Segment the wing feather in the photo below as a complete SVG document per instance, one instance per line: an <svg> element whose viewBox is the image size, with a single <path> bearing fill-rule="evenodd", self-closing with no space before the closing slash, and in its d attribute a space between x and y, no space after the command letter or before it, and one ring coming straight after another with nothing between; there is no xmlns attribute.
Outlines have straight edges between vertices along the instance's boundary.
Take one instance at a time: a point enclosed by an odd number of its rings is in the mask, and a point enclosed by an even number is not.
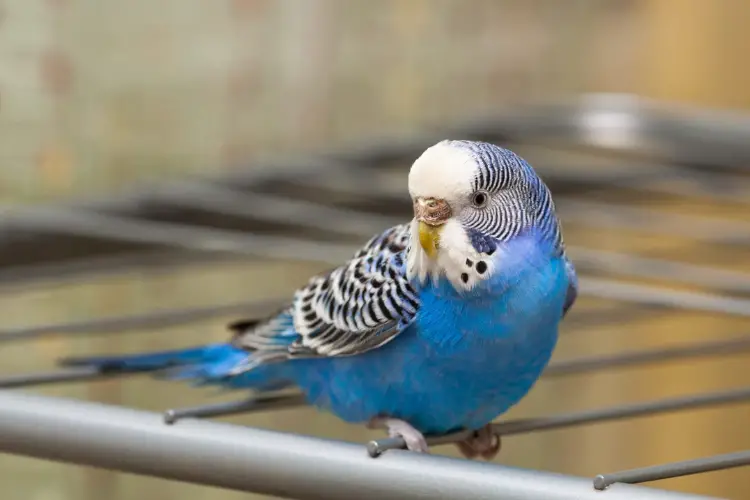
<svg viewBox="0 0 750 500"><path fill-rule="evenodd" d="M409 224L402 224L391 228L371 239L358 251L350 261L326 274L313 277L308 284L297 291L292 303L266 320L255 323L241 321L229 326L235 331L234 345L257 353L263 361L304 357L328 357L356 355L376 348L391 340L412 323L419 308L419 296L407 278L405 271L405 259L410 233Z"/></svg>
<svg viewBox="0 0 750 500"><path fill-rule="evenodd" d="M392 228L373 238L345 265L334 270L328 275L315 277L303 288L297 292L294 303L294 323L298 336L289 348L291 356L345 356L359 354L383 345L394 337L414 320L418 307L418 295L405 276L404 257L409 239L409 225L403 224Z"/></svg>

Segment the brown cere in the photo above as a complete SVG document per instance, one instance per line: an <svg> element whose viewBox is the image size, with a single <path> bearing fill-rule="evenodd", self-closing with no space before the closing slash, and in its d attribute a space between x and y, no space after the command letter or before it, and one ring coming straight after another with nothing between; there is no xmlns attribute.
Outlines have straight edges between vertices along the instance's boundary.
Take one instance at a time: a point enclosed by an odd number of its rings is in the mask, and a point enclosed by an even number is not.
<svg viewBox="0 0 750 500"><path fill-rule="evenodd" d="M414 201L414 211L416 219L431 225L439 225L444 223L449 219L452 214L451 207L445 200L432 198L419 198Z"/></svg>

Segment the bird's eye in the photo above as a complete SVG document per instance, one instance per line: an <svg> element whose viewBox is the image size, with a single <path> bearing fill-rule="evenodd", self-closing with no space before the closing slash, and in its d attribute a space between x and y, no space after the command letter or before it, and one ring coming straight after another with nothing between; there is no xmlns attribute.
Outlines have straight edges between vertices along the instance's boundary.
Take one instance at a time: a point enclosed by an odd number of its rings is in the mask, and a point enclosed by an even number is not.
<svg viewBox="0 0 750 500"><path fill-rule="evenodd" d="M472 204L477 208L482 208L486 206L488 200L488 196L486 192L482 191L478 191L472 194Z"/></svg>

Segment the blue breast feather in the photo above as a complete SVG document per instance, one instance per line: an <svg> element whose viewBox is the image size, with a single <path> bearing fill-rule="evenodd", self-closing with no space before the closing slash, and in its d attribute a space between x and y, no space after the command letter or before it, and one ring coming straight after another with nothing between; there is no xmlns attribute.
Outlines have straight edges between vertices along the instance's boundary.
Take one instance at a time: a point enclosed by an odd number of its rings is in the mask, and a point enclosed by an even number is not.
<svg viewBox="0 0 750 500"><path fill-rule="evenodd" d="M416 321L387 345L366 353L350 357L296 360L288 364L290 378L307 394L311 403L327 409L346 421L361 422L377 415L388 415L406 420L425 433L442 433L461 428L479 428L507 410L527 394L547 364L555 346L568 284L565 262L534 236L525 236L506 244L493 255L496 272L491 278L467 294L460 294L445 280L423 287L420 293L421 305Z"/></svg>

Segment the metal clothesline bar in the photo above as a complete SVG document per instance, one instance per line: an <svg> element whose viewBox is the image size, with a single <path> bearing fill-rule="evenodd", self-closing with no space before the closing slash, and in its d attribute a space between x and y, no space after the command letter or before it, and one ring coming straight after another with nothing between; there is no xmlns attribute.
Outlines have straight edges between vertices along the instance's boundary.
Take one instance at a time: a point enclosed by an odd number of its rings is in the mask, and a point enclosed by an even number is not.
<svg viewBox="0 0 750 500"><path fill-rule="evenodd" d="M375 460L368 457L363 446L347 443L199 420L188 420L174 426L164 425L157 414L92 403L0 391L0 452L109 469L226 488L303 500L395 499L414 500L470 498L516 500L543 498L548 500L625 499L681 500L713 498L623 484L613 485L604 493L595 490L588 479L500 466L492 464L407 452L396 452Z"/></svg>
<svg viewBox="0 0 750 500"><path fill-rule="evenodd" d="M746 293L750 291L750 275L743 273L735 273L720 268L701 266L662 259L657 259L580 247L570 247L569 250L580 270L613 272L623 275L661 279L671 279L685 284L708 287L733 292ZM91 266L87 266L85 261L70 265L72 272L80 272L92 267L100 267L114 273L122 268L134 265L143 258L133 257L91 259ZM275 241L268 241L264 236L254 235L252 244L246 240L236 242L239 248L219 250L234 252L238 251L242 255L251 254L257 256L272 255ZM11 270L0 273L0 280L5 281L29 280L34 278L35 270L45 276L63 271L65 266L45 264L26 268L14 274ZM335 247L339 255L351 255L356 245L341 244ZM181 259L173 256L170 261L165 261L165 256L160 259L165 264L182 265L195 260L195 256L191 259ZM158 236L157 243L167 243L163 234ZM293 258L305 258L301 253L295 252ZM202 228L195 228L199 235L206 236L200 232ZM119 238L127 238L127 234L120 234ZM333 259L328 259L328 263L334 264ZM199 247L206 246L199 243ZM98 259L102 262L97 265Z"/></svg>
<svg viewBox="0 0 750 500"><path fill-rule="evenodd" d="M102 379L111 377L115 374L102 374L99 370L89 367L72 367L61 370L9 375L0 378L0 389L10 389L22 387L35 386L63 383L82 381L90 381L94 379Z"/></svg>
<svg viewBox="0 0 750 500"><path fill-rule="evenodd" d="M61 232L128 242L171 246L176 248L197 251L271 255L279 259L289 258L323 262L330 261L340 262L351 256L354 245L349 245L278 236L261 235L185 224L148 221L131 217L91 212L83 209L40 209L29 209L14 222L24 221L30 225L52 232Z"/></svg>
<svg viewBox="0 0 750 500"><path fill-rule="evenodd" d="M128 216L107 215L82 208L66 208L58 207L29 209L9 215L14 224L124 241L142 243L163 244L196 251L212 251L252 253L252 247L272 248L284 255L284 248L295 244L303 246L310 255L315 256L327 250L326 243L272 236L261 236L184 224L147 221ZM607 205L605 211L596 203L558 197L558 207L563 217L590 224L628 224L640 230L649 230L657 222L658 230L663 233L665 227L671 232L716 241L740 242L749 243L750 226L736 221L687 218L678 214L663 214L632 207ZM236 195L247 203L275 206L289 205L286 210L291 210L304 220L315 214L325 214L324 223L315 215L319 228L338 229L329 220L350 220L341 227L357 235L371 234L375 230L382 229L397 221L389 217L363 213L365 228L357 229L347 211L315 203L264 195L254 201L252 196ZM209 192L211 199L218 198L217 193ZM237 210L241 209L241 205L232 203ZM373 182L367 186L372 190Z"/></svg>
<svg viewBox="0 0 750 500"><path fill-rule="evenodd" d="M73 233L134 243L165 245L200 252L217 252L243 255L248 254L282 255L291 258L317 258L333 249L341 261L349 256L355 245L315 242L303 239L247 234L233 230L223 230L192 225L149 221L128 216L105 215L81 207L64 209L37 208L16 214L14 224L22 223L60 232L64 226ZM318 229L341 231L364 238L396 222L395 218L329 207L322 204L292 199L283 196L239 193L222 187L202 186L194 182L185 182L186 193L179 194L176 188L164 189L166 198L175 197L179 200L184 200L185 195L205 189L207 193L189 198L192 202L206 197L212 202L226 203L235 211L242 211L248 216L256 212L261 215L277 214L270 220L280 222L279 215L287 221L296 217L307 223L309 218L316 219ZM615 269L637 276L676 279L684 283L742 292L750 291L750 276L722 270L659 259L652 259L585 248L572 247L571 252L584 268L611 271ZM571 201L560 203L562 212L569 211L568 218L582 217L583 221L613 222L609 218L623 219L615 213L625 211L628 219L640 229L653 222L654 212L641 209L607 206L605 216L592 202ZM701 234L696 229L704 228L704 237L726 239L743 233L735 222L705 220L700 224L691 224L689 235ZM682 220L676 215L666 215L676 222ZM667 224L666 227L674 229L680 224ZM220 196L226 190L230 199ZM269 207L274 210L261 209L256 206ZM658 213L657 218L666 216Z"/></svg>
<svg viewBox="0 0 750 500"><path fill-rule="evenodd" d="M268 394L237 401L232 401L198 406L166 410L163 415L165 423L172 424L184 418L207 418L215 416L227 416L246 413L297 407L307 404L303 394Z"/></svg>
<svg viewBox="0 0 750 500"><path fill-rule="evenodd" d="M395 218L370 212L332 207L324 204L293 198L254 192L242 192L227 186L222 186L214 183L183 180L174 182L162 187L155 188L151 193L154 201L179 204L225 215L241 217L278 223L283 225L291 223L321 230L370 236L376 232L404 221Z"/></svg>
<svg viewBox="0 0 750 500"><path fill-rule="evenodd" d="M278 195L238 193L228 188L211 186L207 183L186 182L177 183L168 190L158 191L164 198L201 206L205 203L218 205L229 214L248 216L280 223L292 221L325 230L344 232L368 238L377 232L403 221L398 218L371 214L366 212L330 207L320 204ZM677 262L664 259L657 259L579 247L570 247L569 251L575 259L588 269L615 271L632 275L674 279L684 283L722 289L735 292L750 293L750 275L726 270Z"/></svg>
<svg viewBox="0 0 750 500"><path fill-rule="evenodd" d="M525 418L493 424L494 431L501 436L564 428L573 426L647 416L683 410L700 408L709 406L730 404L750 401L750 387L684 396L598 409L544 417ZM368 451L375 456L388 450L405 448L405 443L401 437L374 440L368 444ZM452 443L470 436L469 430L428 438L428 445L438 445Z"/></svg>
<svg viewBox="0 0 750 500"><path fill-rule="evenodd" d="M544 372L543 376L559 376L584 374L594 371L636 366L692 358L704 358L716 356L739 355L750 352L750 334L741 337L725 340L701 342L685 345L670 347L637 350L614 354L589 356L559 361L551 363Z"/></svg>
<svg viewBox="0 0 750 500"><path fill-rule="evenodd" d="M750 224L741 221L715 217L696 216L677 213L670 213L626 205L621 203L605 203L585 201L567 196L560 196L555 199L558 214L563 220L593 227L626 229L663 235L675 235L699 241L721 244L750 245Z"/></svg>
<svg viewBox="0 0 750 500"><path fill-rule="evenodd" d="M205 307L178 308L141 314L115 316L65 323L47 324L25 327L0 329L0 341L28 340L49 335L70 334L80 334L122 332L135 330L167 328L207 319L224 316L230 314L241 314L250 317L257 317L265 315L279 307L288 297L272 300L248 301Z"/></svg>
<svg viewBox="0 0 750 500"><path fill-rule="evenodd" d="M203 252L177 252L166 247L157 250L139 251L128 251L114 255L108 254L49 261L41 263L17 265L0 270L0 292L12 287L14 291L24 287L44 286L45 288L63 285L73 282L78 283L85 280L115 275L135 270L140 271L149 270L156 273L173 270L188 265L194 265L209 260L214 263L220 261L217 256ZM230 257L236 260L248 258L243 255L226 255L223 261Z"/></svg>
<svg viewBox="0 0 750 500"><path fill-rule="evenodd" d="M579 270L598 271L603 271L626 276L643 277L653 279L666 279L683 284L706 287L729 292L742 293L750 293L750 274L734 270L697 265L665 259L646 257L626 253L598 250L576 246L570 246L568 252Z"/></svg>
<svg viewBox="0 0 750 500"><path fill-rule="evenodd" d="M705 293L674 290L664 288L590 277L580 278L580 294L602 298L643 304L647 305L688 309L698 311L720 313L745 317L750 317L750 300Z"/></svg>
<svg viewBox="0 0 750 500"><path fill-rule="evenodd" d="M594 479L594 487L598 490L603 490L615 483L623 483L634 484L695 474L746 466L750 466L750 450L671 463L597 475Z"/></svg>
<svg viewBox="0 0 750 500"><path fill-rule="evenodd" d="M750 387L718 393L696 395L611 408L567 414L550 417L522 419L495 424L493 429L502 436L554 429L596 422L651 415L671 411L699 408L704 406L742 402L750 399ZM684 462L615 473L597 477L597 488L604 488L616 482L640 482L733 467L749 464L746 454L739 457L733 455ZM296 406L304 403L303 396L296 394L290 395L271 395L245 401L222 403L200 407L199 414L192 408L170 411L163 416L166 423L172 423L181 417L183 413L190 414L192 418L285 408ZM381 455L385 451L403 447L403 441L397 438L389 438L368 442L368 450L372 457ZM443 436L431 437L428 442L434 446L452 443L467 436L469 432L462 432ZM2 436L2 411L0 411L0 436ZM0 403L4 393L0 393Z"/></svg>

